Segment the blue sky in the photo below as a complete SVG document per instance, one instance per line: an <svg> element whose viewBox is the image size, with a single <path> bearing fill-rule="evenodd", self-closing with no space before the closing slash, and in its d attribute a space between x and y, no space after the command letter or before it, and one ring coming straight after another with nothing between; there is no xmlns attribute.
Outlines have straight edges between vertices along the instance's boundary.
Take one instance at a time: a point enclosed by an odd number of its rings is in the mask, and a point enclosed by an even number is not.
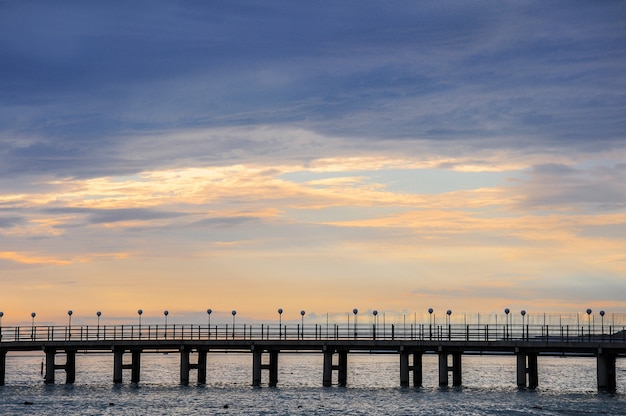
<svg viewBox="0 0 626 416"><path fill-rule="evenodd" d="M190 2L0 1L0 271L3 283L0 308L27 319L30 309L38 308L52 320L67 308L89 315L93 306L123 317L140 307L147 311L167 308L182 315L211 306L217 311L238 307L251 316L273 312L278 307L325 312L375 308L395 313L424 310L430 306L492 313L506 306L542 310L584 310L589 306L624 310L626 259L626 214L626 5L622 2L551 1L299 2ZM186 284L197 289L193 296L178 288ZM333 296L321 288L336 284ZM138 288L144 288L139 299L130 295Z"/></svg>

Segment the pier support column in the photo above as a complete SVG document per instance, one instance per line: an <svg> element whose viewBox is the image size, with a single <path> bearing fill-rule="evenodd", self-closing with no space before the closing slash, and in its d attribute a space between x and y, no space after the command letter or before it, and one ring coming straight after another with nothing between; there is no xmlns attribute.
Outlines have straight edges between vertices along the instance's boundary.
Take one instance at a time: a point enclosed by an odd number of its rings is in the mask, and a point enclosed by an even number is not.
<svg viewBox="0 0 626 416"><path fill-rule="evenodd" d="M269 387L276 387L278 379L278 356L279 350L269 350Z"/></svg>
<svg viewBox="0 0 626 416"><path fill-rule="evenodd" d="M52 348L45 348L46 361L45 382L47 384L53 384L55 381L55 371L56 367L55 364L55 360L56 350Z"/></svg>
<svg viewBox="0 0 626 416"><path fill-rule="evenodd" d="M193 369L197 369L197 374L198 384L206 384L206 377L207 349L198 349L198 353L197 364L193 364L190 360L191 348L187 347L181 347L180 352L180 384L184 386L189 385L190 375L190 371Z"/></svg>
<svg viewBox="0 0 626 416"><path fill-rule="evenodd" d="M462 383L462 367L461 362L462 352L456 351L451 353L447 351L441 351L438 353L439 361L439 386L444 387L449 385L449 372L452 371L453 379L453 386L460 386ZM448 366L449 356L452 355L452 366Z"/></svg>
<svg viewBox="0 0 626 416"><path fill-rule="evenodd" d="M538 354L536 353L517 352L517 384L519 388L524 388L535 389L538 385L538 365L537 360Z"/></svg>
<svg viewBox="0 0 626 416"><path fill-rule="evenodd" d="M461 359L462 355L461 352L456 352L452 354L453 364L452 368L453 376L453 386L461 386L462 382L462 368Z"/></svg>
<svg viewBox="0 0 626 416"><path fill-rule="evenodd" d="M347 384L347 365L348 365L347 361L348 351L344 350L337 351L339 356L338 373L338 385L341 387L345 387Z"/></svg>
<svg viewBox="0 0 626 416"><path fill-rule="evenodd" d="M186 387L189 383L190 363L190 350L186 347L182 347L180 351L180 384Z"/></svg>
<svg viewBox="0 0 626 416"><path fill-rule="evenodd" d="M262 379L262 370L269 370L269 387L276 387L278 380L278 360L279 350L268 350L269 356L269 364L262 364L264 349L253 349L253 386L257 387L261 385Z"/></svg>
<svg viewBox="0 0 626 416"><path fill-rule="evenodd" d="M409 352L404 350L400 350L400 383L401 387L409 387Z"/></svg>
<svg viewBox="0 0 626 416"><path fill-rule="evenodd" d="M73 384L75 381L75 369L76 367L75 362L76 354L76 350L66 350L66 362L65 366L66 378L66 384Z"/></svg>
<svg viewBox="0 0 626 416"><path fill-rule="evenodd" d="M122 383L123 379L123 359L124 349L116 348L113 350L114 356L114 363L113 382L117 384Z"/></svg>
<svg viewBox="0 0 626 416"><path fill-rule="evenodd" d="M439 386L444 387L448 386L448 353L441 350L438 354L439 381Z"/></svg>
<svg viewBox="0 0 626 416"><path fill-rule="evenodd" d="M421 387L423 382L422 379L422 352L414 352L413 357L413 383L414 387Z"/></svg>
<svg viewBox="0 0 626 416"><path fill-rule="evenodd" d="M400 381L401 387L409 387L409 373L413 371L413 387L420 387L422 384L422 352L413 352L402 350L400 352ZM411 365L410 360L412 354L413 358L413 362Z"/></svg>
<svg viewBox="0 0 626 416"><path fill-rule="evenodd" d="M263 351L260 349L255 349L253 352L253 380L252 385L255 387L260 387L262 378L261 372L262 366L262 355Z"/></svg>
<svg viewBox="0 0 626 416"><path fill-rule="evenodd" d="M323 387L332 387L332 382L333 360L334 350L330 349L325 349L323 352L324 357L323 366Z"/></svg>
<svg viewBox="0 0 626 416"><path fill-rule="evenodd" d="M0 350L0 386L6 385L5 384L5 379L6 363L6 359L7 351L5 350Z"/></svg>
<svg viewBox="0 0 626 416"><path fill-rule="evenodd" d="M536 389L538 386L538 365L537 361L538 355L537 353L529 353L528 356L528 385L529 389Z"/></svg>
<svg viewBox="0 0 626 416"><path fill-rule="evenodd" d="M207 358L208 350L203 348L198 349L198 361L197 368L198 384L203 385L201 384L206 384L207 376Z"/></svg>
<svg viewBox="0 0 626 416"><path fill-rule="evenodd" d="M518 388L526 388L527 384L526 383L526 357L527 357L525 353L519 352L516 357L517 357L517 382Z"/></svg>
<svg viewBox="0 0 626 416"><path fill-rule="evenodd" d="M616 391L616 356L615 354L599 352L597 356L597 380L598 390L603 391Z"/></svg>
<svg viewBox="0 0 626 416"><path fill-rule="evenodd" d="M134 383L139 383L140 379L140 368L141 354L141 350L132 350L131 352L132 356L131 377L131 382Z"/></svg>

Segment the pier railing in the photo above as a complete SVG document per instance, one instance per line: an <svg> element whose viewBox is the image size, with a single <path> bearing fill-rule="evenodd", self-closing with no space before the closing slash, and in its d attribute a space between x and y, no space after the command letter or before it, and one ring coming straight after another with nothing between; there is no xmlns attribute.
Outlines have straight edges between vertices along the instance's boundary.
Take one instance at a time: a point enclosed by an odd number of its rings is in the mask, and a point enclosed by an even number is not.
<svg viewBox="0 0 626 416"><path fill-rule="evenodd" d="M515 340L552 342L588 342L592 341L613 342L626 342L626 326L613 326L593 327L585 325L540 325L536 324L518 325L469 324L431 325L427 324L387 325L370 325L312 324L300 325L256 324L216 325L173 324L169 325L103 325L99 326L85 325L63 326L10 326L0 327L0 343L14 342L126 340L332 340L395 340L438 341L502 341Z"/></svg>

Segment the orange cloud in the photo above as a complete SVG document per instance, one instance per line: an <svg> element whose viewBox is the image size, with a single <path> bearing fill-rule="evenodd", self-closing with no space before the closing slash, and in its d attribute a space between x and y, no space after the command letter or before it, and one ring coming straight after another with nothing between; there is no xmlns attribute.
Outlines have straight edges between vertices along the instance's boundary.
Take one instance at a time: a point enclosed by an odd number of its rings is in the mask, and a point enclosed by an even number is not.
<svg viewBox="0 0 626 416"><path fill-rule="evenodd" d="M25 264L48 265L68 265L72 261L45 256L32 255L21 253L9 251L5 251L0 253L0 259L12 261L18 263Z"/></svg>

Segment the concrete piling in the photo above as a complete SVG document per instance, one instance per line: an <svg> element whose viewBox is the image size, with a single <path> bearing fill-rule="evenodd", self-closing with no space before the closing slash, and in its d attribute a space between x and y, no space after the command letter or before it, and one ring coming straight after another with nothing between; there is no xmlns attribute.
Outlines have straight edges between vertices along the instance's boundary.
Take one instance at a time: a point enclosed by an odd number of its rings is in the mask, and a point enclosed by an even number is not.
<svg viewBox="0 0 626 416"><path fill-rule="evenodd" d="M123 369L131 369L131 383L139 383L140 379L141 355L142 350L134 348L130 350L131 354L131 364L123 364L123 356L126 349L117 347L113 348L114 360L113 382L117 384L123 382Z"/></svg>
<svg viewBox="0 0 626 416"><path fill-rule="evenodd" d="M439 380L439 386L444 387L448 386L448 353L441 350L438 354L438 358Z"/></svg>
<svg viewBox="0 0 626 416"><path fill-rule="evenodd" d="M422 363L422 352L413 352L413 383L414 387L421 387L423 382L422 369L423 368Z"/></svg>
<svg viewBox="0 0 626 416"><path fill-rule="evenodd" d="M55 384L55 374L56 370L64 370L66 374L66 384L73 384L75 381L75 371L76 367L75 363L76 349L65 349L66 360L65 364L55 364L57 350L54 348L45 348L44 351L46 356L45 361L45 367L44 382L47 384Z"/></svg>
<svg viewBox="0 0 626 416"><path fill-rule="evenodd" d="M44 379L46 384L53 384L55 381L55 368L56 370L55 361L56 350L53 348L47 348L44 350L46 357L46 367Z"/></svg>
<svg viewBox="0 0 626 416"><path fill-rule="evenodd" d="M7 351L5 350L0 350L0 386L1 386L5 385L5 381L6 363L6 359Z"/></svg>
<svg viewBox="0 0 626 416"><path fill-rule="evenodd" d="M462 369L461 360L462 354L459 352L454 352L452 355L453 363L452 367L453 379L453 386L462 386Z"/></svg>
<svg viewBox="0 0 626 416"><path fill-rule="evenodd" d="M262 357L263 351L260 349L254 349L252 353L253 353L253 379L252 384L255 388L261 386L262 376Z"/></svg>
<svg viewBox="0 0 626 416"><path fill-rule="evenodd" d="M184 386L189 384L190 360L190 350L186 347L182 347L180 353L180 384Z"/></svg>
<svg viewBox="0 0 626 416"><path fill-rule="evenodd" d="M141 349L132 349L131 352L132 359L131 370L131 383L140 383L140 373L141 353Z"/></svg>
<svg viewBox="0 0 626 416"><path fill-rule="evenodd" d="M347 386L347 370L348 362L347 357L349 351L344 349L334 349L324 346L323 352L324 356L323 367L323 387L332 387L332 372L337 370L337 376L338 386L343 387ZM333 364L333 359L336 352L338 356L338 364Z"/></svg>
<svg viewBox="0 0 626 416"><path fill-rule="evenodd" d="M278 379L278 356L279 350L269 350L269 359L270 359L268 368L269 372L269 387L276 387Z"/></svg>
<svg viewBox="0 0 626 416"><path fill-rule="evenodd" d="M438 352L439 374L439 386L444 387L449 385L449 372L452 372L453 378L453 386L462 386L462 366L461 362L462 353L458 351L451 352L443 350ZM452 366L448 365L449 356L452 356Z"/></svg>
<svg viewBox="0 0 626 416"><path fill-rule="evenodd" d="M190 356L192 349L186 346L180 348L180 384L185 386L189 384L190 378L190 370L195 369L197 370L197 384L206 384L207 372L206 368L207 362L207 354L208 350L205 348L199 348L197 351L197 363L191 363Z"/></svg>
<svg viewBox="0 0 626 416"><path fill-rule="evenodd" d="M66 350L66 363L64 368L66 373L66 384L73 384L75 381L75 375L76 363L75 365L76 357L76 350Z"/></svg>
<svg viewBox="0 0 626 416"><path fill-rule="evenodd" d="M523 388L536 389L538 386L538 365L537 361L538 353L519 351L516 353L517 357L517 384L519 388Z"/></svg>
<svg viewBox="0 0 626 416"><path fill-rule="evenodd" d="M208 350L205 348L199 348L197 352L198 356L197 373L197 380L198 384L206 384L207 376L207 360Z"/></svg>
<svg viewBox="0 0 626 416"><path fill-rule="evenodd" d="M338 350L339 361L337 369L338 373L338 384L340 387L344 387L347 385L347 381L348 351L346 350Z"/></svg>
<svg viewBox="0 0 626 416"><path fill-rule="evenodd" d="M253 380L252 384L255 388L261 386L262 380L262 370L269 370L269 387L276 387L278 380L278 358L279 350L275 349L271 349L267 351L269 356L269 364L263 364L263 356L264 350L261 348L253 348L252 352L253 354Z"/></svg>
<svg viewBox="0 0 626 416"><path fill-rule="evenodd" d="M400 351L400 383L401 387L409 387L409 375L412 370L413 373L413 387L420 387L422 384L422 352L408 351L401 348ZM410 361L412 355L413 361L411 365Z"/></svg>
<svg viewBox="0 0 626 416"><path fill-rule="evenodd" d="M333 360L334 350L324 346L323 353L324 358L323 359L323 387L332 387L332 382Z"/></svg>
<svg viewBox="0 0 626 416"><path fill-rule="evenodd" d="M600 349L597 356L597 382L598 390L611 392L616 391L616 355L614 354L602 352Z"/></svg>
<svg viewBox="0 0 626 416"><path fill-rule="evenodd" d="M124 348L113 348L114 360L114 364L113 381L115 384L122 383L123 379L123 360Z"/></svg>
<svg viewBox="0 0 626 416"><path fill-rule="evenodd" d="M406 350L401 349L399 356L400 356L400 383L401 387L409 387L409 352L405 351Z"/></svg>

